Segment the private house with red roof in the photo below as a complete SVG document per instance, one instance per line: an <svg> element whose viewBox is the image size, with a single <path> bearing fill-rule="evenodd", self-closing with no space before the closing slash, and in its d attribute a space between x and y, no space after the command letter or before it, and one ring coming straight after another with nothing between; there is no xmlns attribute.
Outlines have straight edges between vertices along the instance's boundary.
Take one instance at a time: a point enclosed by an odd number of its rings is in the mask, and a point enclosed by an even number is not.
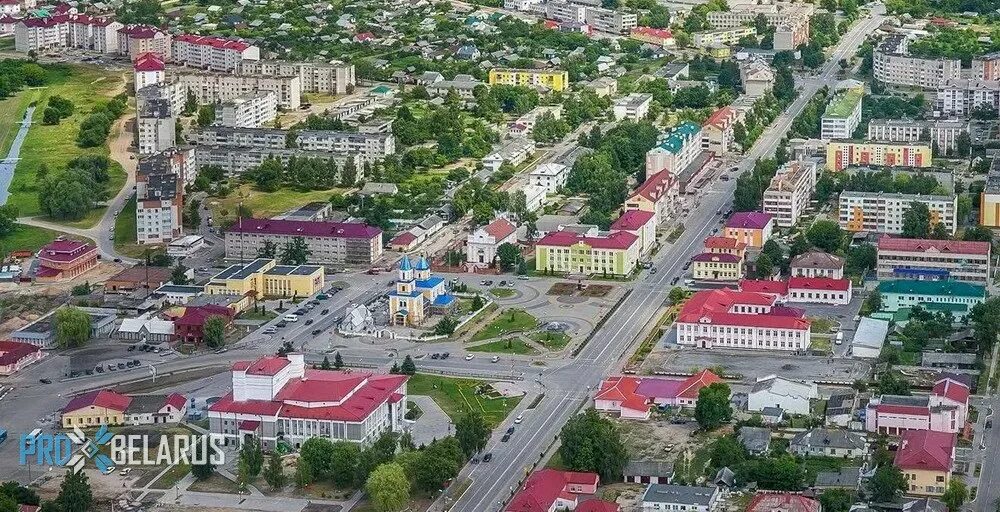
<svg viewBox="0 0 1000 512"><path fill-rule="evenodd" d="M624 203L626 210L636 210L652 212L655 217L654 221L657 226L665 222L676 209L679 202L679 182L669 171L663 170L652 175L641 184Z"/></svg>
<svg viewBox="0 0 1000 512"><path fill-rule="evenodd" d="M904 433L894 459L894 465L903 472L908 488L906 494L930 496L941 496L945 491L949 484L955 460L956 437L954 433L937 432L925 430L911 430Z"/></svg>
<svg viewBox="0 0 1000 512"><path fill-rule="evenodd" d="M774 224L772 215L762 212L736 212L726 222L724 233L725 237L736 239L750 247L761 248L765 242L771 238Z"/></svg>
<svg viewBox="0 0 1000 512"><path fill-rule="evenodd" d="M187 410L187 398L178 392L167 395L125 395L109 390L96 390L75 397L62 409L61 423L64 428L80 427L85 428L101 425L140 425L173 424L182 421Z"/></svg>
<svg viewBox="0 0 1000 512"><path fill-rule="evenodd" d="M648 420L650 416L650 409L647 397L636 392L642 380L636 377L618 376L603 380L595 398L595 409L602 412L616 413L622 418Z"/></svg>
<svg viewBox="0 0 1000 512"><path fill-rule="evenodd" d="M990 242L896 238L885 236L878 239L878 252L876 270L878 280L894 279L955 280L979 284L987 284L991 273L991 246Z"/></svg>
<svg viewBox="0 0 1000 512"><path fill-rule="evenodd" d="M207 36L203 36L188 34L182 34L172 39L172 45L171 62L181 65L219 72L231 72L238 71L243 61L249 60L253 61L260 60L260 51L258 47L243 41Z"/></svg>
<svg viewBox="0 0 1000 512"><path fill-rule="evenodd" d="M963 431L967 421L970 391L969 387L954 379L948 377L937 380L929 395L902 396L898 395L883 395L872 398L867 407L865 419L867 431L890 435L901 435L910 430L943 432L953 434Z"/></svg>
<svg viewBox="0 0 1000 512"><path fill-rule="evenodd" d="M744 265L747 244L734 238L714 236L706 239L704 243L705 251L693 257L692 275L694 279L698 280L722 282L738 282L744 276Z"/></svg>
<svg viewBox="0 0 1000 512"><path fill-rule="evenodd" d="M746 509L746 512L821 512L822 506L818 500L798 493L767 491L761 491L754 496Z"/></svg>
<svg viewBox="0 0 1000 512"><path fill-rule="evenodd" d="M824 277L790 277L788 281L788 302L805 303L817 303L839 305L848 305L853 298L853 289L851 279L836 279Z"/></svg>
<svg viewBox="0 0 1000 512"><path fill-rule="evenodd" d="M640 383L636 390L637 393L648 398L652 404L659 406L694 407L701 389L716 382L723 382L719 376L708 369L704 369L682 380L653 377L644 377L640 379Z"/></svg>
<svg viewBox="0 0 1000 512"><path fill-rule="evenodd" d="M40 348L32 344L5 340L0 342L0 376L9 376L35 362L42 359L44 355Z"/></svg>
<svg viewBox="0 0 1000 512"><path fill-rule="evenodd" d="M531 474L520 491L514 496L504 510L508 512L552 512L558 510L578 510L581 495L591 495L596 492L599 482L599 476L594 473L575 472L550 469L542 469Z"/></svg>
<svg viewBox="0 0 1000 512"><path fill-rule="evenodd" d="M810 345L810 322L805 316L804 311L779 305L776 297L772 294L740 291L725 288L696 292L684 305L677 319L677 344L705 348L713 347L786 351L806 351Z"/></svg>
<svg viewBox="0 0 1000 512"><path fill-rule="evenodd" d="M743 119L742 111L729 106L725 106L715 111L706 121L702 129L702 148L711 152L717 156L721 156L732 149L734 142L734 125Z"/></svg>
<svg viewBox="0 0 1000 512"><path fill-rule="evenodd" d="M651 212L639 210L627 210L617 219L610 225L609 232L625 232L630 233L638 237L640 246L640 253L643 255L649 254L656 242L656 229L655 214Z"/></svg>
<svg viewBox="0 0 1000 512"><path fill-rule="evenodd" d="M203 340L205 323L210 317L217 316L224 318L227 328L232 321L235 313L229 307L210 304L183 307L180 314L171 318L174 324L174 336L180 343L199 343Z"/></svg>
<svg viewBox="0 0 1000 512"><path fill-rule="evenodd" d="M150 85L163 83L165 79L165 63L163 59L159 54L149 52L141 54L137 57L133 64L134 76L134 85L136 91Z"/></svg>
<svg viewBox="0 0 1000 512"><path fill-rule="evenodd" d="M39 282L53 282L72 279L84 273L97 266L98 253L95 247L85 243L74 240L66 239L60 236L40 249L36 255L39 264L36 270L35 279Z"/></svg>
<svg viewBox="0 0 1000 512"><path fill-rule="evenodd" d="M257 436L266 449L273 449L279 440L297 450L305 440L314 437L324 437L333 441L346 440L364 445L372 442L385 431L401 431L405 412L407 375L387 375L357 371L338 371L306 369L303 354L292 353L284 357L265 356L255 361L239 361L232 366L232 390L208 409L210 433L222 435L226 443L239 445L249 436Z"/></svg>
<svg viewBox="0 0 1000 512"><path fill-rule="evenodd" d="M675 46L676 42L670 30L643 26L639 26L632 29L630 33L630 38L639 41L660 46L666 48Z"/></svg>
<svg viewBox="0 0 1000 512"><path fill-rule="evenodd" d="M517 240L516 233L516 226L503 217L495 219L485 226L479 227L468 236L466 242L467 264L472 267L484 268L494 264L499 246L505 243L516 244Z"/></svg>
<svg viewBox="0 0 1000 512"><path fill-rule="evenodd" d="M536 270L551 273L564 273L576 275L589 275L600 274L616 276L626 276L636 269L641 255L639 239L635 234L624 231L613 232L607 235L588 236L569 231L555 231L548 234L536 242L535 250L536 256Z"/></svg>
<svg viewBox="0 0 1000 512"><path fill-rule="evenodd" d="M287 220L247 218L239 218L225 233L226 258L231 260L244 259L240 256L256 255L266 242L271 242L280 248L297 238L303 238L310 251L308 264L361 264L370 265L381 257L383 249L382 232L380 228L361 223L323 221Z"/></svg>

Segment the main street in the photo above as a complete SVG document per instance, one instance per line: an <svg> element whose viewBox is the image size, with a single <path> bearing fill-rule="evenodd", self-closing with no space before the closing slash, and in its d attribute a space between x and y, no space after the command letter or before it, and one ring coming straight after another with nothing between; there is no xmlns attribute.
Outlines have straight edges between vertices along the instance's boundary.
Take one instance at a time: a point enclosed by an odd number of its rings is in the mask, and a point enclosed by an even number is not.
<svg viewBox="0 0 1000 512"><path fill-rule="evenodd" d="M717 210L724 209L735 189L735 180L720 183L715 190L708 192L686 220L686 230L675 243L662 249L656 262L659 272L651 275L645 272L639 278L631 294L597 332L573 362L545 374L545 396L535 408L528 412L511 442L503 443L493 439L486 449L494 454L492 463L466 466L459 477L472 479L471 484L452 509L461 512L480 512L500 509L517 488L532 466L549 447L564 423L590 399L592 389L616 367L667 298L670 279L681 274L683 263L700 250L701 243L718 225ZM853 55L863 42L865 37L882 23L884 10L880 5L870 18L862 20L844 35L816 77L803 80L799 96L764 132L739 165L737 172L741 174L751 169L756 159L772 155L794 119L820 87L834 82L840 59Z"/></svg>

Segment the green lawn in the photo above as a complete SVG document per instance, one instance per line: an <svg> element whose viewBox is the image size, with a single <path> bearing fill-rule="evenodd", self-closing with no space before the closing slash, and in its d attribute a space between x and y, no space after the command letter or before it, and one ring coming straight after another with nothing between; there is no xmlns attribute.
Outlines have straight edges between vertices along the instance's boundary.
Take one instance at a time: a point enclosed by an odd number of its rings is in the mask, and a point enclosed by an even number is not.
<svg viewBox="0 0 1000 512"><path fill-rule="evenodd" d="M529 313L519 309L509 309L504 311L489 324L473 336L472 341L478 341L498 337L511 332L520 332L530 330L535 328L539 325L537 319Z"/></svg>
<svg viewBox="0 0 1000 512"><path fill-rule="evenodd" d="M190 472L190 465L186 464L176 464L149 486L152 488L157 489L170 489Z"/></svg>
<svg viewBox="0 0 1000 512"><path fill-rule="evenodd" d="M5 251L28 250L34 252L60 235L61 233L48 229L20 224L18 224L16 231L8 237L0 238L0 245ZM94 241L81 237L77 237L66 235L69 238L84 240L91 243Z"/></svg>
<svg viewBox="0 0 1000 512"><path fill-rule="evenodd" d="M496 297L502 299L512 297L517 293L513 289L507 288L490 288L490 293Z"/></svg>
<svg viewBox="0 0 1000 512"><path fill-rule="evenodd" d="M547 331L530 334L530 338L543 345L548 349L552 351L558 351L564 348L571 340L570 336L563 332L554 332Z"/></svg>
<svg viewBox="0 0 1000 512"><path fill-rule="evenodd" d="M263 192L255 190L249 185L241 185L225 198L208 197L207 202L212 213L214 225L219 225L227 220L235 220L237 207L241 203L253 213L254 217L270 217L287 211L310 202L327 202L334 193L343 192L344 188L303 192L289 189L281 189L275 192Z"/></svg>
<svg viewBox="0 0 1000 512"><path fill-rule="evenodd" d="M830 333L830 329L834 324L833 320L827 318L817 317L810 318L811 322L811 332L816 333Z"/></svg>
<svg viewBox="0 0 1000 512"><path fill-rule="evenodd" d="M508 398L488 398L484 396L477 395L476 391L485 381L444 377L423 374L419 373L410 377L407 386L407 394L430 396L454 422L464 413L471 410L476 410L481 412L489 425L494 427L502 422L520 401L522 397Z"/></svg>
<svg viewBox="0 0 1000 512"><path fill-rule="evenodd" d="M122 211L115 220L114 246L116 251L135 258L142 257L144 253L150 246L142 245L137 244L136 221L136 200L134 196L124 204Z"/></svg>
<svg viewBox="0 0 1000 512"><path fill-rule="evenodd" d="M109 155L107 145L96 148L79 148L76 143L80 123L98 103L104 102L117 91L122 82L121 77L95 67L81 66L62 66L50 70L49 84L41 88L26 89L10 99L17 103L14 118L19 119L30 102L38 102L33 118L33 124L25 139L10 189L11 194L8 203L17 206L21 216L39 215L40 211L36 189L36 173L39 166L44 163L48 166L50 172L58 172L71 159L88 154ZM57 125L41 125L42 114L47 100L51 95L59 95L72 101L75 107L74 114ZM111 168L112 177L109 189L113 195L120 189L125 180L125 173L117 164ZM78 221L72 224L92 226L100 215L88 215L84 221ZM0 130L4 128L11 114L0 113ZM0 131L5 145L10 143Z"/></svg>
<svg viewBox="0 0 1000 512"><path fill-rule="evenodd" d="M472 347L468 347L467 350L472 351L496 353L503 353L519 355L536 355L540 352L520 339L512 338L513 339L500 340Z"/></svg>

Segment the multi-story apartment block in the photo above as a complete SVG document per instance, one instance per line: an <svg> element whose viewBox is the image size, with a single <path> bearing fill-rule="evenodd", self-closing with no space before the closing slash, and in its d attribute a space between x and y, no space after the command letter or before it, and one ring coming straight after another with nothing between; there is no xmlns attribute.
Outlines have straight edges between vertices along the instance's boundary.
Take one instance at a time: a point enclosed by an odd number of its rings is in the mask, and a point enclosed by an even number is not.
<svg viewBox="0 0 1000 512"><path fill-rule="evenodd" d="M1000 158L995 157L992 162L991 169L989 170L984 188L980 195L980 211L979 224L983 226L994 228L1000 227Z"/></svg>
<svg viewBox="0 0 1000 512"><path fill-rule="evenodd" d="M251 168L261 165L265 160L272 158L287 164L291 158L306 158L318 160L333 161L340 170L350 161L360 172L363 163L358 154L322 151L308 151L296 148L275 148L232 146L207 146L199 145L196 149L197 161L199 166L219 166L229 175L233 176L238 175ZM359 171L359 180L363 178Z"/></svg>
<svg viewBox="0 0 1000 512"><path fill-rule="evenodd" d="M677 344L702 348L725 348L769 350L790 352L807 350L811 344L810 329L811 322L801 310L782 306L775 295L765 293L736 291L727 289L698 291L686 302L677 319Z"/></svg>
<svg viewBox="0 0 1000 512"><path fill-rule="evenodd" d="M838 139L847 139L851 138L861 119L863 90L851 88L837 93L829 102L821 119L821 139L825 140Z"/></svg>
<svg viewBox="0 0 1000 512"><path fill-rule="evenodd" d="M280 247L296 238L303 238L310 251L308 262L314 264L359 264L368 265L379 259L382 254L382 229L362 223L350 223L319 221L278 220L270 219L240 218L225 233L225 253L227 259L239 259L248 255L256 255L266 242L271 242Z"/></svg>
<svg viewBox="0 0 1000 512"><path fill-rule="evenodd" d="M548 193L554 194L565 185L570 171L566 165L555 163L546 163L538 166L533 170L528 173L529 181L531 185L542 188Z"/></svg>
<svg viewBox="0 0 1000 512"><path fill-rule="evenodd" d="M94 17L96 16L80 15L70 15L69 26L69 47L109 54L116 51L118 39L118 31L124 25L108 17Z"/></svg>
<svg viewBox="0 0 1000 512"><path fill-rule="evenodd" d="M133 61L143 54L152 52L160 55L169 61L171 54L171 35L159 28L147 25L128 25L118 29L118 53L126 55Z"/></svg>
<svg viewBox="0 0 1000 512"><path fill-rule="evenodd" d="M138 244L157 244L166 243L182 235L181 215L183 210L183 186L177 174L158 174L144 175L137 172L136 181L137 202L136 211L136 239Z"/></svg>
<svg viewBox="0 0 1000 512"><path fill-rule="evenodd" d="M901 234L903 227L903 216L913 203L924 203L930 211L930 227L939 223L943 224L949 234L954 234L957 228L957 196L947 196L870 192L845 191L841 193L839 201L839 221L842 228L852 232L863 231L892 234Z"/></svg>
<svg viewBox="0 0 1000 512"><path fill-rule="evenodd" d="M654 214L654 221L657 226L666 221L677 208L679 201L679 181L669 171L665 170L651 176L633 192L625 202L625 210L637 210L650 212Z"/></svg>
<svg viewBox="0 0 1000 512"><path fill-rule="evenodd" d="M274 120L277 115L277 97L271 90L250 96L237 98L222 104L219 108L217 119L221 126L236 128L254 128L259 127Z"/></svg>
<svg viewBox="0 0 1000 512"><path fill-rule="evenodd" d="M628 34L630 31L638 26L638 16L634 13L617 10L606 9L598 7L588 7L585 16L585 22L595 30L602 32L616 34Z"/></svg>
<svg viewBox="0 0 1000 512"><path fill-rule="evenodd" d="M164 82L165 78L165 64L163 60L158 54L148 53L138 57L133 64L133 70L134 88L136 91L150 85L155 85Z"/></svg>
<svg viewBox="0 0 1000 512"><path fill-rule="evenodd" d="M752 25L759 15L763 15L769 25L775 27L774 50L793 50L801 44L808 42L810 31L809 21L814 10L814 5L806 3L788 3L778 2L760 5L756 4L743 4L731 6L730 10L709 12L707 18L709 23L712 27L721 29L742 27Z"/></svg>
<svg viewBox="0 0 1000 512"><path fill-rule="evenodd" d="M245 60L260 60L260 51L258 47L242 41L225 39L214 37L184 34L173 38L172 43L171 61L177 64L221 72L230 72L239 70L241 63Z"/></svg>
<svg viewBox="0 0 1000 512"><path fill-rule="evenodd" d="M756 29L751 26L739 26L741 27L722 28L693 33L691 36L693 45L698 48L707 48L716 45L724 45L729 46L737 44L743 37L752 36L756 35Z"/></svg>
<svg viewBox="0 0 1000 512"><path fill-rule="evenodd" d="M46 17L25 17L18 20L14 26L15 48L18 52L42 51L54 48L75 48L108 54L118 52L119 31L124 25L107 17L96 17L74 14L57 14Z"/></svg>
<svg viewBox="0 0 1000 512"><path fill-rule="evenodd" d="M747 98L758 98L765 95L773 89L775 77L775 72L771 65L763 59L759 58L752 58L742 64L740 68L741 78Z"/></svg>
<svg viewBox="0 0 1000 512"><path fill-rule="evenodd" d="M939 115L950 117L968 117L978 108L997 110L1000 109L1000 81L994 80L951 79L938 84L934 110Z"/></svg>
<svg viewBox="0 0 1000 512"><path fill-rule="evenodd" d="M950 151L956 149L956 142L960 134L968 131L969 125L967 121L959 119L937 120L932 121L901 119L871 119L868 126L868 140L883 142L908 142L929 141L943 151Z"/></svg>
<svg viewBox="0 0 1000 512"><path fill-rule="evenodd" d="M717 156L727 153L732 147L734 143L734 125L743 118L743 111L727 106L715 111L705 122L702 128L701 148L711 152Z"/></svg>
<svg viewBox="0 0 1000 512"><path fill-rule="evenodd" d="M195 148L191 146L169 148L165 151L146 156L138 162L138 173L146 175L161 174L175 174L179 177L182 187L193 183L197 175L196 154Z"/></svg>
<svg viewBox="0 0 1000 512"><path fill-rule="evenodd" d="M279 107L292 110L299 108L301 99L301 86L298 76L268 77L269 76L223 74L186 71L174 74L183 88L194 94L199 104L220 103L233 100L242 97L270 91L276 94Z"/></svg>
<svg viewBox="0 0 1000 512"><path fill-rule="evenodd" d="M701 151L702 127L692 122L686 121L664 134L658 145L646 153L646 178L665 170L676 176L695 160Z"/></svg>
<svg viewBox="0 0 1000 512"><path fill-rule="evenodd" d="M530 10L534 6L542 2L539 0L504 0L503 8L507 10L526 11Z"/></svg>
<svg viewBox="0 0 1000 512"><path fill-rule="evenodd" d="M632 93L616 100L613 105L613 113L616 120L622 120L639 121L644 119L648 114L652 99L652 94L642 93Z"/></svg>
<svg viewBox="0 0 1000 512"><path fill-rule="evenodd" d="M909 40L904 34L892 34L887 37L878 45L873 54L873 75L875 79L887 84L935 89L948 80L959 79L961 74L961 61L957 59L938 59L911 57L907 55Z"/></svg>
<svg viewBox="0 0 1000 512"><path fill-rule="evenodd" d="M787 162L775 175L763 195L763 211L772 215L778 227L790 227L796 224L799 218L808 206L816 185L816 162L800 161Z"/></svg>
<svg viewBox="0 0 1000 512"><path fill-rule="evenodd" d="M807 43L809 38L809 17L798 17L782 23L775 25L775 31L773 37L773 49L780 51L785 50L791 51L796 49L799 45Z"/></svg>
<svg viewBox="0 0 1000 512"><path fill-rule="evenodd" d="M172 114L168 101L161 99L144 101L136 119L136 141L138 149L140 155L147 155L164 151L176 145L176 117Z"/></svg>
<svg viewBox="0 0 1000 512"><path fill-rule="evenodd" d="M21 18L8 14L0 14L0 36L10 36L15 35L16 28ZM16 49L16 42L15 47Z"/></svg>
<svg viewBox="0 0 1000 512"><path fill-rule="evenodd" d="M641 246L638 235L625 231L619 231L603 236L588 236L569 231L555 231L548 234L536 243L536 270L563 273L585 275L603 274L615 276L627 276L636 269L641 255Z"/></svg>
<svg viewBox="0 0 1000 512"><path fill-rule="evenodd" d="M569 87L568 72L561 70L544 70L500 68L492 68L489 72L489 85L509 85L535 87L542 86L559 93Z"/></svg>
<svg viewBox="0 0 1000 512"><path fill-rule="evenodd" d="M550 1L545 3L545 14L548 19L565 22L585 23L587 7L583 5L573 4L560 1Z"/></svg>
<svg viewBox="0 0 1000 512"><path fill-rule="evenodd" d="M165 101L169 106L171 114L176 117L182 115L185 105L187 92L178 81L166 81L156 84L151 84L136 90L136 110L141 112L145 108L145 104L150 101L161 100Z"/></svg>
<svg viewBox="0 0 1000 512"><path fill-rule="evenodd" d="M1000 52L989 53L972 60L972 78L980 80L993 81L1000 80Z"/></svg>
<svg viewBox="0 0 1000 512"><path fill-rule="evenodd" d="M240 63L239 72L244 75L255 75L275 77L298 76L301 90L308 93L320 93L341 95L349 93L356 84L355 70L354 65L341 62L327 63L299 62L292 62L273 60L244 60Z"/></svg>
<svg viewBox="0 0 1000 512"><path fill-rule="evenodd" d="M329 130L303 130L298 132L294 142L296 148L308 151L320 151L357 154L364 160L371 161L378 160L395 152L394 135L387 133L366 133L340 132ZM208 127L191 133L191 140L196 144L208 146L237 147L268 149L284 149L288 146L287 139L289 131L276 129L258 128Z"/></svg>
<svg viewBox="0 0 1000 512"><path fill-rule="evenodd" d="M920 142L904 143L856 141L844 140L827 143L826 166L834 170L841 170L851 166L863 165L861 166L874 165L879 166L928 167L932 166L932 151L929 143Z"/></svg>
<svg viewBox="0 0 1000 512"><path fill-rule="evenodd" d="M877 275L879 280L894 279L933 279L954 280L982 284L990 282L991 246L990 242L911 239L883 237L878 240Z"/></svg>

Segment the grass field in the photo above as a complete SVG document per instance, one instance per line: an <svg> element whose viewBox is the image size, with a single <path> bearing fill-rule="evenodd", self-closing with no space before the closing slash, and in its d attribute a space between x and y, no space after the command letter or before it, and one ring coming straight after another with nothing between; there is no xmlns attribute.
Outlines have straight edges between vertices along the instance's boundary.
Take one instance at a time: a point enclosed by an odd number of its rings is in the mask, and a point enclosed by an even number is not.
<svg viewBox="0 0 1000 512"><path fill-rule="evenodd" d="M476 389L485 383L484 381L443 377L424 374L412 375L407 384L407 392L412 395L421 395L430 396L454 422L464 413L471 410L479 410L489 425L494 427L502 422L520 401L522 397L493 399L477 396Z"/></svg>
<svg viewBox="0 0 1000 512"><path fill-rule="evenodd" d="M36 251L59 236L61 233L47 229L38 227L19 224L17 230L11 235L0 239L0 246L6 251L25 250ZM83 237L66 236L69 238L78 239L92 243L94 242Z"/></svg>
<svg viewBox="0 0 1000 512"><path fill-rule="evenodd" d="M249 185L241 185L225 198L207 198L215 226L235 219L238 206L242 201L244 207L249 208L254 217L270 217L287 211L293 208L314 201L327 202L334 193L342 191L342 189L334 189L304 192L287 189L282 189L275 192L262 192L255 190Z"/></svg>
<svg viewBox="0 0 1000 512"><path fill-rule="evenodd" d="M520 339L508 339L504 340L499 340L481 345L466 348L471 351L495 353L502 353L520 355L536 355L540 352Z"/></svg>
<svg viewBox="0 0 1000 512"><path fill-rule="evenodd" d="M543 345L548 349L552 351L558 351L565 347L570 342L571 338L570 336L563 332L552 332L546 331L535 333L530 335L531 339Z"/></svg>
<svg viewBox="0 0 1000 512"><path fill-rule="evenodd" d="M494 288L490 289L490 293L496 297L502 299L512 297L517 293L513 290L508 288L501 288L497 287L499 288Z"/></svg>
<svg viewBox="0 0 1000 512"><path fill-rule="evenodd" d="M51 172L58 172L71 159L88 154L109 155L107 145L96 148L81 148L75 145L80 123L97 104L105 101L118 90L122 82L121 77L93 67L77 66L65 66L50 70L48 86L38 88L26 89L4 102L13 102L14 106L0 107L0 135L6 148L13 136L6 134L12 120L19 121L25 109L32 102L38 102L33 118L33 125L26 136L11 185L9 203L17 206L21 216L32 216L40 213L36 189L36 171L42 163L46 164ZM59 95L72 101L75 107L74 114L57 125L42 125L41 120L46 100L53 95ZM112 178L109 188L114 195L120 189L125 180L125 172L116 163L111 170ZM95 212L70 225L91 227L100 217L100 212Z"/></svg>
<svg viewBox="0 0 1000 512"><path fill-rule="evenodd" d="M512 309L504 311L490 323L473 336L472 341L484 340L501 336L511 332L517 332L529 330L536 328L538 324L537 319L529 313L518 309Z"/></svg>
<svg viewBox="0 0 1000 512"><path fill-rule="evenodd" d="M136 200L134 196L123 206L122 212L115 220L114 246L115 250L128 256L136 258L142 257L144 253L150 246L136 244Z"/></svg>
<svg viewBox="0 0 1000 512"><path fill-rule="evenodd" d="M173 466L149 486L152 488L157 489L170 489L190 472L190 465L186 464L177 464Z"/></svg>

